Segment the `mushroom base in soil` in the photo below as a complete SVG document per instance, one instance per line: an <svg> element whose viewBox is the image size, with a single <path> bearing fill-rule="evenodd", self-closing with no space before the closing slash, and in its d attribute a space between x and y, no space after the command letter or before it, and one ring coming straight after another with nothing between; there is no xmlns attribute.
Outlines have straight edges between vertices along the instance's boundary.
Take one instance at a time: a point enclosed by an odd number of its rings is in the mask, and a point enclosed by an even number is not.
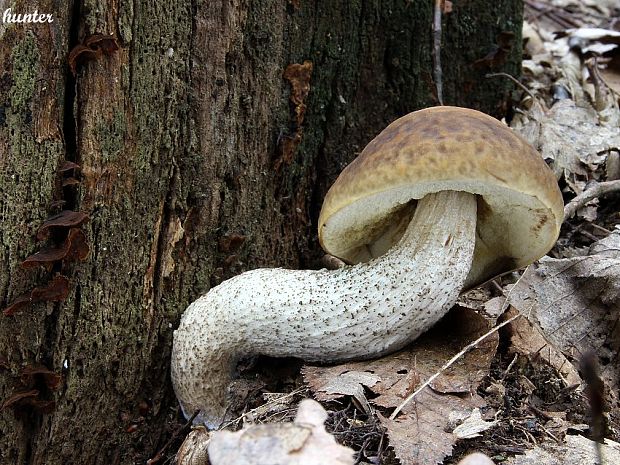
<svg viewBox="0 0 620 465"><path fill-rule="evenodd" d="M260 269L244 273L215 287L188 307L174 336L171 369L173 386L186 418L199 411L196 421L216 429L227 419L227 392L239 360L252 356L295 357L314 362L337 362L377 357L402 348L436 323L452 306L463 288L470 288L500 274L527 265L545 254L555 244L563 217L563 202L555 178L538 153L525 141L500 122L477 111L454 107L435 107L408 114L389 125L347 166L327 193L319 219L319 238L325 251L355 265L336 270L305 271L278 269Z"/></svg>

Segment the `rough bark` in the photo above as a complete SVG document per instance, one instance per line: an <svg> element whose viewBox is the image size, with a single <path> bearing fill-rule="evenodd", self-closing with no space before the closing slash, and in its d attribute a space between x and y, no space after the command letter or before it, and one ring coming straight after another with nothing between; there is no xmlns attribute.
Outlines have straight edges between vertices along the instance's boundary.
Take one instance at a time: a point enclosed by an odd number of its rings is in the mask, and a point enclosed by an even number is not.
<svg viewBox="0 0 620 465"><path fill-rule="evenodd" d="M0 25L0 201L0 307L7 307L20 295L46 283L57 272L70 278L70 292L64 301L35 303L0 322L0 402L13 399L16 392L37 388L37 406L18 404L0 411L0 462L8 464L143 464L169 436L179 418L168 375L172 332L187 304L225 278L256 266L312 266L320 253L315 230L321 199L336 175L387 122L407 112L434 104L431 49L432 2L392 1L217 0L57 1L14 1L13 11L53 13L53 24ZM511 86L506 80L483 78L488 71L519 72L521 1L453 0L453 11L444 18L443 50L445 103L470 106L498 115L504 111ZM86 234L91 252L85 262L54 262L50 268L23 269L19 263L48 244L65 240L61 232L40 243L35 236L44 220L61 209L86 212L91 220L80 227ZM94 33L115 35L120 50L78 63L74 78L67 64L68 51ZM309 94L300 93L291 101L291 84L283 76L289 64L312 62ZM62 187L59 168L66 159L80 164L79 184ZM44 376L24 377L24 368L42 364L63 377L56 388ZM497 52L498 37L503 31L515 34L511 50ZM55 401L54 411L43 414L41 401Z"/></svg>

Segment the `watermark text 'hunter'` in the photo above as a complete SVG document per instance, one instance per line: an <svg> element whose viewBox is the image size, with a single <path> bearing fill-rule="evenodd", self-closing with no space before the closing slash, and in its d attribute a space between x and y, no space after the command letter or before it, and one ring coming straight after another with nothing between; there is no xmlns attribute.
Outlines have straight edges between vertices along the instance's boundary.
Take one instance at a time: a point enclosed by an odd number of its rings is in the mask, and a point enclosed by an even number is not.
<svg viewBox="0 0 620 465"><path fill-rule="evenodd" d="M31 13L21 14L12 13L11 8L7 8L4 12L2 16L2 22L6 24L7 23L53 23L53 15L40 13L36 10Z"/></svg>

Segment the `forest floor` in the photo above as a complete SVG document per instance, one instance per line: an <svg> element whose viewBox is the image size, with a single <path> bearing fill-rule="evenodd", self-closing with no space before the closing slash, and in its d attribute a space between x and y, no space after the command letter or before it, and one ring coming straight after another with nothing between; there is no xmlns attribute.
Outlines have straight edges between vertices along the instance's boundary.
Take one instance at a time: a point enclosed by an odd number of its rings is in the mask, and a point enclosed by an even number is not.
<svg viewBox="0 0 620 465"><path fill-rule="evenodd" d="M314 406L303 406L305 423L315 424L314 442L294 432L294 420L301 399L314 397L328 413L325 428L340 444L353 449L356 464L404 465L458 462L467 453L480 450L497 464L526 465L620 464L620 456L620 170L620 9L613 9L616 1L525 0L525 54L521 79L509 125L536 146L556 174L566 202L566 217L558 242L549 255L520 273L511 273L462 296L458 304L438 326L404 350L379 360L324 367L268 360L258 363L234 389L245 400L245 412L231 426L236 429L288 421L293 429L267 428L255 435L278 440L291 450L324 460L291 463L349 464L341 455L343 449L330 442L323 427L324 409ZM230 437L215 447L241 449L244 443ZM266 463L257 448L254 463ZM402 402L416 388L415 398ZM509 76L489 76L494 79L505 79Z"/></svg>

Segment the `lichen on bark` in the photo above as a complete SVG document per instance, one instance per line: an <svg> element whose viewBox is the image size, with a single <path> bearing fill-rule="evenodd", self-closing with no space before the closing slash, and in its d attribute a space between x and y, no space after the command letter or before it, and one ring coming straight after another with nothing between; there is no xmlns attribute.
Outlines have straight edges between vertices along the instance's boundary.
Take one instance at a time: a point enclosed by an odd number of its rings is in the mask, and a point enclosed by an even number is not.
<svg viewBox="0 0 620 465"><path fill-rule="evenodd" d="M39 72L38 68L39 64L40 54L34 39L31 33L27 33L24 38L15 45L11 52L12 70L12 76L13 84L10 90L11 106L14 112L20 114L24 113L28 108L34 95L37 77Z"/></svg>

